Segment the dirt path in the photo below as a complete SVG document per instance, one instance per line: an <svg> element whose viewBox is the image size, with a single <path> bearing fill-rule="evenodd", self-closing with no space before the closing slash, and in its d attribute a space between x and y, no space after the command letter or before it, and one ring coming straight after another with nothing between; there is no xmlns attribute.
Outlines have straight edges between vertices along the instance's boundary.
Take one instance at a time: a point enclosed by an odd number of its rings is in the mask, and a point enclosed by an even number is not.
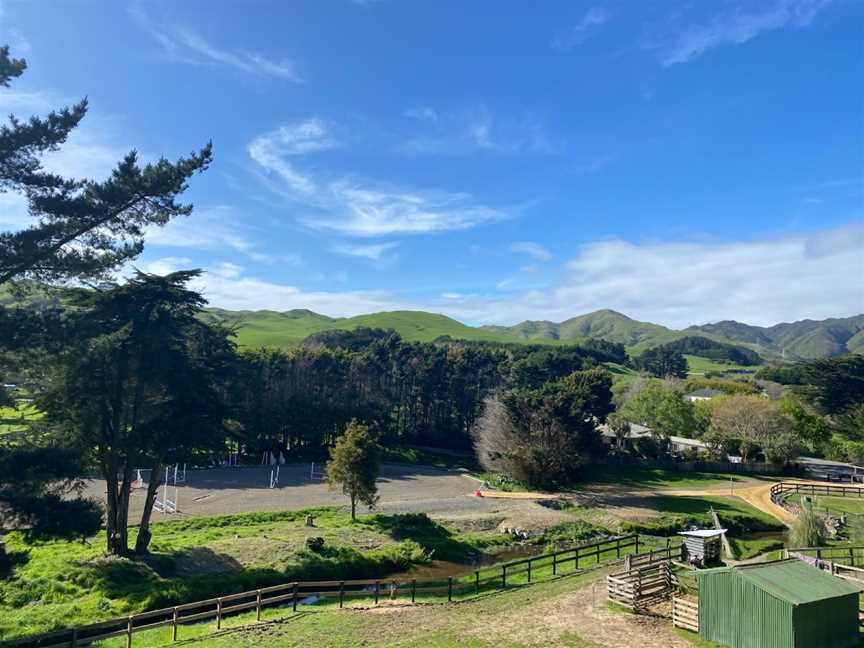
<svg viewBox="0 0 864 648"><path fill-rule="evenodd" d="M773 482L756 486L731 489L727 487L712 489L663 491L665 495L702 497L703 496L734 496L742 499L755 508L768 514L788 526L796 519L794 515L783 507L776 504L771 500L771 488L775 486Z"/></svg>
<svg viewBox="0 0 864 648"><path fill-rule="evenodd" d="M602 578L587 586L552 599L519 609L517 613L496 618L493 633L496 637L533 646L542 636L542 646L554 647L574 645L574 635L592 646L615 648L692 648L693 644L677 636L674 632L670 620L666 618L631 614L623 610L613 610L608 606L604 582ZM490 627L481 630L485 636L489 635ZM577 640L575 645L585 645Z"/></svg>

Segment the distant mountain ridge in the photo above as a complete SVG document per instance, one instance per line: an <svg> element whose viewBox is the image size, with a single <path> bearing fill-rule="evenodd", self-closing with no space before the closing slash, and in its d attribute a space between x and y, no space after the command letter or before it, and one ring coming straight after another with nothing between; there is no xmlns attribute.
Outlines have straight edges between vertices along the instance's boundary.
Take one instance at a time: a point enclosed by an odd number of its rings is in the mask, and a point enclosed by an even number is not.
<svg viewBox="0 0 864 648"><path fill-rule="evenodd" d="M517 343L563 344L593 339L622 343L633 353L696 335L722 343L751 349L767 359L809 359L835 356L850 352L864 352L864 315L818 321L810 320L759 327L732 321L725 321L675 330L656 324L636 320L614 310L605 309L571 318L559 323L543 320L522 322L513 326L468 326L444 315L420 311L402 311L382 312L346 318L332 318L304 309L285 311L233 311L211 308L208 315L239 324L238 342L245 347L267 346L284 347L294 346L313 333L329 330L353 330L360 327L394 329L405 339L413 341L430 341L443 336L459 339Z"/></svg>
<svg viewBox="0 0 864 648"><path fill-rule="evenodd" d="M528 320L512 326L469 326L445 315L421 311L380 312L344 318L332 318L307 309L297 309L281 312L272 310L234 311L214 307L206 309L204 319L225 321L238 327L238 345L246 348L267 347L286 348L296 346L309 335L328 330L353 330L360 327L393 329L408 341L431 341L443 336L459 339L508 343L558 344L577 343L589 339L600 339L624 344L630 353L638 354L647 348L675 342L687 337L700 336L721 343L751 349L766 359L809 359L838 356L847 353L864 353L864 313L850 317L819 320L804 320L761 327L728 320L676 330L657 324L636 320L614 310L604 309L571 318L559 323L543 320ZM0 287L0 305L36 308L63 306L63 300L55 294L32 292L20 301L6 289Z"/></svg>

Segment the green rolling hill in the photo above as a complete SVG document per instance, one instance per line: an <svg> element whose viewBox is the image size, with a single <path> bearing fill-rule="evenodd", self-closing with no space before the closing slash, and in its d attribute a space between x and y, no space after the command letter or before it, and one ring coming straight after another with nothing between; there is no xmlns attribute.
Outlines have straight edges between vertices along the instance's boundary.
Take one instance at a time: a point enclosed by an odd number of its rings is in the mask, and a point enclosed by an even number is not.
<svg viewBox="0 0 864 648"><path fill-rule="evenodd" d="M395 330L405 339L411 341L430 341L443 336L458 339L509 343L546 344L577 344L588 339L600 339L624 344L632 355L638 355L647 348L671 343L694 336L753 350L766 360L795 360L837 356L847 353L864 353L864 314L850 317L782 323L769 327L759 327L732 321L724 321L674 330L657 324L636 320L613 310L605 309L582 315L558 323L549 321L525 321L513 326L469 326L442 314L419 311L398 311L374 313L345 318L333 318L304 309L281 312L271 310L237 311L209 307L203 316L207 319L224 321L237 326L237 343L244 348L272 347L285 348L295 346L314 333L331 330L352 330L363 327ZM0 306L38 308L65 307L62 293L32 290L21 300L4 289L0 289Z"/></svg>

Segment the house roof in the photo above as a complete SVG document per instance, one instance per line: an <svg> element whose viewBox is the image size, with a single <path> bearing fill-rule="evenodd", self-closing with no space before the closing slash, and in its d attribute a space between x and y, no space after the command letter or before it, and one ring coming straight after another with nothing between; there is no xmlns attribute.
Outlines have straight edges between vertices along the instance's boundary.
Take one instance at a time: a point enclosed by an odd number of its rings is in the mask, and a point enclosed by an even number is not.
<svg viewBox="0 0 864 648"><path fill-rule="evenodd" d="M680 531L679 535L686 536L708 538L719 536L727 532L727 529L706 529L702 530L687 531L681 532Z"/></svg>
<svg viewBox="0 0 864 648"><path fill-rule="evenodd" d="M732 567L723 567L697 572L697 578L702 578L713 573L724 572L733 572L740 578L748 581L777 598L795 605L803 604L860 593L860 587L797 559L789 559L765 563Z"/></svg>

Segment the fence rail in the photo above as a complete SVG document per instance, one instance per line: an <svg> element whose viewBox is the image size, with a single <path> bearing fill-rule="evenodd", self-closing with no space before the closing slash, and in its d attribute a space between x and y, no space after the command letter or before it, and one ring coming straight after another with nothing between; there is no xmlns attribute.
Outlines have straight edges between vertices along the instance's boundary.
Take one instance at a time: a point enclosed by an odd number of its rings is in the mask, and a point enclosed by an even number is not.
<svg viewBox="0 0 864 648"><path fill-rule="evenodd" d="M694 601L690 599L672 596L672 620L674 626L698 633L699 629L699 610L698 601Z"/></svg>
<svg viewBox="0 0 864 648"><path fill-rule="evenodd" d="M771 498L777 504L781 498L793 493L812 495L837 496L842 497L853 496L859 498L864 497L864 488L855 486L843 486L828 484L804 484L793 482L782 481L773 485L770 490Z"/></svg>
<svg viewBox="0 0 864 648"><path fill-rule="evenodd" d="M856 565L864 565L864 546L835 546L831 547L811 547L791 548L783 549L783 558L797 555L815 558L821 561L829 561L836 564L845 565L856 567Z"/></svg>
<svg viewBox="0 0 864 648"><path fill-rule="evenodd" d="M78 627L0 642L0 648L75 648L108 638L125 636L127 648L131 648L134 634L155 628L170 627L172 640L177 640L179 626L208 619L214 619L218 630L225 616L255 610L256 620L260 620L262 609L272 606L290 604L294 612L303 601L312 597L331 599L342 607L347 598L371 598L377 604L381 597L408 598L413 602L419 597L433 595L452 601L453 597L477 594L484 590L495 590L530 582L542 574L556 577L611 560L619 560L628 555L634 555L634 564L650 564L664 554L668 557L677 550L667 542L666 548L639 554L641 540L637 534L608 539L476 570L460 577L412 579L374 579L323 581L297 581L136 614Z"/></svg>

